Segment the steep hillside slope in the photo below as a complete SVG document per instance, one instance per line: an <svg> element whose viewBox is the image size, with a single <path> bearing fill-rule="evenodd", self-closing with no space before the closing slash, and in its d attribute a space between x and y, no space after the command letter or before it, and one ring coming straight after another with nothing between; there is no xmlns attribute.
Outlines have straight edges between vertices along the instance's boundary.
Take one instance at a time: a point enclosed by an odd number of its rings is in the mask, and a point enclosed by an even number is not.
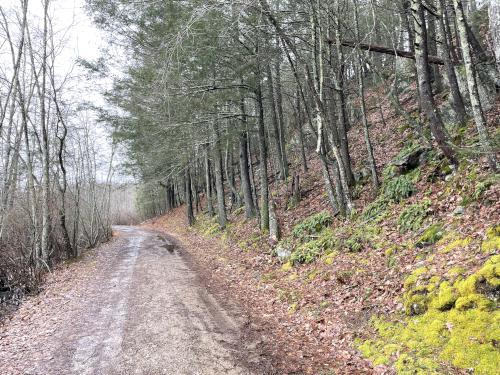
<svg viewBox="0 0 500 375"><path fill-rule="evenodd" d="M494 374L500 365L498 342L500 331L498 300L500 289L499 267L500 235L500 176L489 171L486 160L468 162L467 148L463 147L460 167L454 171L439 155L416 143L403 120L384 103L381 111L373 110L370 119L375 154L383 180L383 185L376 201L370 183L363 178L364 143L361 128L356 126L350 132L350 145L359 179L355 192L356 213L347 221L332 217L321 179L320 168L314 155L309 157L310 171L301 175L301 201L293 203L289 185L274 183L272 194L282 234L280 243L274 243L260 233L256 220L245 220L241 208L232 212L227 230L221 232L215 220L200 214L193 229L185 229L183 207L147 224L174 234L187 244L186 250L206 271L216 288L241 301L270 334L270 340L261 344L281 358L277 364L283 373L388 373L395 371L402 374L465 373L470 369L479 374ZM472 144L474 131L471 126L452 130L454 136ZM498 138L498 106L489 113L490 132ZM416 108L410 97L405 104L409 113Z"/></svg>

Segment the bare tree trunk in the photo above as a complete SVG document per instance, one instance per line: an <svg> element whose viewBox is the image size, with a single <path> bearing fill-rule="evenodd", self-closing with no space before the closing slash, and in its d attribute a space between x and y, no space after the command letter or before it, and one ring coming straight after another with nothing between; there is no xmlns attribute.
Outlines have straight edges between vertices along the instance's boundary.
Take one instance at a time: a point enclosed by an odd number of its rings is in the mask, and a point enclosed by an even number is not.
<svg viewBox="0 0 500 375"><path fill-rule="evenodd" d="M338 132L340 143L340 151L341 153L348 185L353 186L354 182L349 151L349 146L347 134L349 128L348 117L346 110L345 85L345 66L344 55L342 49L340 30L342 26L338 16L338 9L335 13L335 23L337 27L335 34L335 43L337 59L337 74L335 82L335 89L337 94L337 98L336 102L337 106L338 122ZM339 6L339 0L337 0L337 9Z"/></svg>
<svg viewBox="0 0 500 375"><path fill-rule="evenodd" d="M209 149L209 145L207 143L204 148L204 157L205 173L206 195L207 206L208 214L211 218L214 214L214 212L212 200L211 177L210 168Z"/></svg>
<svg viewBox="0 0 500 375"><path fill-rule="evenodd" d="M190 170L188 166L186 169L185 176L184 181L185 179L185 197L186 211L186 215L189 227L190 225L191 227L194 223L194 217L192 200L191 181L191 179Z"/></svg>
<svg viewBox="0 0 500 375"><path fill-rule="evenodd" d="M361 54L360 50L356 49L357 54L356 59L358 83L358 87L360 99L360 103L364 133L364 137L368 156L368 165L369 163L372 179L372 184L375 191L378 191L379 183L377 174L376 163L370 138L368 121L366 112L365 101L364 78L363 76ZM355 29L356 38L359 42L359 32L358 9L357 0L354 0Z"/></svg>
<svg viewBox="0 0 500 375"><path fill-rule="evenodd" d="M414 19L415 43L415 52L419 91L421 96L422 107L430 124L431 132L443 154L447 157L452 164L457 165L457 161L455 153L448 143L448 137L445 131L444 125L440 115L436 107L432 93L428 57L426 29L424 13L421 0L412 0L412 12Z"/></svg>
<svg viewBox="0 0 500 375"><path fill-rule="evenodd" d="M281 236L279 222L278 218L276 214L276 209L274 201L271 200L271 201L269 205L269 236L270 240L276 243L279 241Z"/></svg>
<svg viewBox="0 0 500 375"><path fill-rule="evenodd" d="M323 126L324 118L328 120L327 113L324 106L322 94L318 89L316 79L311 76L310 67L307 61L303 59L290 38L285 33L271 11L269 5L266 0L258 0L261 6L263 11L267 16L270 22L275 28L278 34L286 45L294 54L298 62L304 66L306 73L306 80L309 88L312 94L319 113L317 112L316 118L317 122L317 134L318 142L316 151L319 155L322 151L322 141ZM343 191L343 198L345 199L346 207L346 213L350 213L353 208L349 190L348 180L342 157L338 148L335 144L332 144L332 150L339 169L339 178L340 182L339 186L341 186ZM298 84L301 84L295 68L294 73ZM291 66L294 67L294 64L287 52L288 58ZM322 43L321 38L319 43Z"/></svg>
<svg viewBox="0 0 500 375"><path fill-rule="evenodd" d="M273 134L275 142L276 153L278 164L280 168L280 179L284 181L286 177L286 173L284 164L284 160L280 143L280 139L279 122L275 103L274 86L272 73L270 64L267 64L267 77L269 97L269 101L272 124Z"/></svg>
<svg viewBox="0 0 500 375"><path fill-rule="evenodd" d="M260 222L261 230L267 232L269 229L269 190L268 181L267 162L268 158L265 135L264 112L263 103L261 81L262 77L261 76L260 67L258 65L256 74L257 86L256 94L258 117L257 122L259 154L260 162L260 181L261 189L260 212Z"/></svg>
<svg viewBox="0 0 500 375"><path fill-rule="evenodd" d="M220 226L223 230L226 226L227 220L225 202L224 186L223 183L222 158L220 141L220 137L217 120L212 122L213 133L214 135L214 141L215 169L215 173L216 191L217 197L218 217Z"/></svg>
<svg viewBox="0 0 500 375"><path fill-rule="evenodd" d="M42 77L40 100L40 117L41 123L42 145L42 226L41 251L40 258L41 261L40 266L49 264L49 249L50 245L49 238L51 229L50 228L50 168L49 147L48 122L46 108L46 85L47 63L48 19L48 12L49 0L44 0L43 43L42 66Z"/></svg>
<svg viewBox="0 0 500 375"><path fill-rule="evenodd" d="M489 7L489 26L490 34L492 42L492 47L496 60L497 72L500 72L500 2L497 0L490 0ZM500 85L500 83L496 84Z"/></svg>
<svg viewBox="0 0 500 375"><path fill-rule="evenodd" d="M255 180L255 176L253 160L252 153L251 138L249 135L247 139L248 140L247 149L247 156L249 163L249 169L250 187L253 199L253 202L255 206L255 211L256 213L260 212L259 206L258 202L259 202L257 193L257 189ZM260 225L260 213L257 217L259 222L259 227Z"/></svg>
<svg viewBox="0 0 500 375"><path fill-rule="evenodd" d="M308 173L308 168L306 152L305 141L303 126L303 119L302 112L300 104L301 103L300 99L300 95L299 91L300 91L299 87L297 91L296 106L294 106L295 121L297 128L299 139L301 162L304 173Z"/></svg>
<svg viewBox="0 0 500 375"><path fill-rule="evenodd" d="M279 133L279 143L281 150L282 160L283 158L284 180L288 177L289 173L288 160L286 148L286 139L285 132L286 134L285 118L283 112L282 84L281 79L281 61L282 57L280 45L280 40L278 35L276 35L276 40L277 48L279 52L275 62L276 79L275 81L276 105L278 117Z"/></svg>
<svg viewBox="0 0 500 375"><path fill-rule="evenodd" d="M243 193L243 197L245 206L245 217L248 219L254 217L256 211L252 194L251 184L249 170L248 146L247 123L247 119L244 98L242 98L240 104L242 119L241 129L239 132L239 155L241 188Z"/></svg>
<svg viewBox="0 0 500 375"><path fill-rule="evenodd" d="M231 192L231 210L235 207L238 208L242 205L241 201L241 197L239 192L236 187L235 182L234 172L233 165L234 167L233 158L233 145L231 139L228 137L226 148L225 165L226 179L230 188Z"/></svg>
<svg viewBox="0 0 500 375"><path fill-rule="evenodd" d="M437 43L436 39L437 35L436 30L436 21L434 17L428 17L428 30L427 34L428 40L428 54L434 56L438 56L437 49ZM434 83L435 92L440 93L442 90L443 86L442 82L442 78L439 70L439 66L434 64L430 68L431 75L431 79Z"/></svg>
<svg viewBox="0 0 500 375"><path fill-rule="evenodd" d="M483 151L487 154L490 167L493 171L497 171L497 163L496 158L490 143L490 138L488 134L486 123L479 96L476 73L472 60L470 45L469 45L467 33L465 16L461 0L453 0L455 10L457 17L457 21L462 53L463 55L470 101L471 103L474 119L479 135Z"/></svg>
<svg viewBox="0 0 500 375"><path fill-rule="evenodd" d="M451 97L451 104L459 123L463 124L466 119L465 107L462 96L460 92L458 83L454 68L451 59L449 40L446 31L444 18L446 17L444 0L437 0L437 4L439 13L438 27L438 31L441 41L441 45L443 52L443 56Z"/></svg>

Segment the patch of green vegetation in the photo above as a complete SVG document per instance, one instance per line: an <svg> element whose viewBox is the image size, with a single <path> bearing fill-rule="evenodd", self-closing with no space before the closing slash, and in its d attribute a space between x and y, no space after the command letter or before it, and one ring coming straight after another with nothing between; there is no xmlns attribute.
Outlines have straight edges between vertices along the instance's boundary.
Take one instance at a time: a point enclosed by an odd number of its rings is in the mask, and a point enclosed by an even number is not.
<svg viewBox="0 0 500 375"><path fill-rule="evenodd" d="M321 271L315 268L314 268L309 272L307 273L306 277L309 282L310 280L310 282L315 280L317 276L321 274Z"/></svg>
<svg viewBox="0 0 500 375"><path fill-rule="evenodd" d="M500 337L500 312L497 307L500 288L500 254L490 258L480 270L466 278L454 275L463 271L455 269L451 274L459 278L455 281L446 280L439 282L437 276L430 277L426 268L418 268L405 281L406 298L411 287L414 291L420 290L420 295L426 297L427 307L418 314L413 314L397 322L392 322L376 317L371 320L378 337L367 341L358 340L357 345L360 351L375 364L393 365L398 374L443 374L443 362L462 369L470 369L473 373L489 375L497 374L500 367L500 354L498 348L498 337ZM412 296L419 295L413 292Z"/></svg>
<svg viewBox="0 0 500 375"><path fill-rule="evenodd" d="M338 254L338 252L336 251L332 251L322 256L322 261L323 259L324 264L329 265L333 264L334 261Z"/></svg>
<svg viewBox="0 0 500 375"><path fill-rule="evenodd" d="M364 224L348 228L347 234L347 238L342 242L341 247L347 251L355 253L361 251L368 245L375 243L379 236L381 231L380 227L373 225Z"/></svg>
<svg viewBox="0 0 500 375"><path fill-rule="evenodd" d="M385 216L387 209L389 205L389 201L383 196L379 196L377 199L366 206L361 215L362 220L365 221L373 220L377 222L381 221Z"/></svg>
<svg viewBox="0 0 500 375"><path fill-rule="evenodd" d="M383 186L383 193L386 198L391 201L396 203L401 201L407 198L413 194L416 189L414 184L411 178L407 175L402 175L391 179L385 182Z"/></svg>
<svg viewBox="0 0 500 375"><path fill-rule="evenodd" d="M250 236L249 237L238 242L237 245L240 249L244 251L248 251L255 250L259 248L259 244L262 238L261 234L259 233L255 233Z"/></svg>
<svg viewBox="0 0 500 375"><path fill-rule="evenodd" d="M341 284L349 284L349 283L354 275L355 275L355 271L351 269L347 269L349 270L341 270L337 272L336 272L335 276L338 283L339 282Z"/></svg>
<svg viewBox="0 0 500 375"><path fill-rule="evenodd" d="M487 229L486 234L486 239L482 242L481 247L481 251L485 253L493 253L500 250L500 225L496 225L492 227Z"/></svg>
<svg viewBox="0 0 500 375"><path fill-rule="evenodd" d="M454 278L455 277L464 275L466 272L466 270L462 267L454 267L449 270L448 271L446 275L450 278Z"/></svg>
<svg viewBox="0 0 500 375"><path fill-rule="evenodd" d="M309 217L305 219L300 223L295 226L292 231L292 235L296 238L303 239L308 236L320 233L321 232L328 227L333 223L333 218L328 212L324 211Z"/></svg>
<svg viewBox="0 0 500 375"><path fill-rule="evenodd" d="M298 303L301 299L300 295L297 291L289 289L278 289L277 292L277 298L280 302L289 304L291 306Z"/></svg>
<svg viewBox="0 0 500 375"><path fill-rule="evenodd" d="M267 283L271 281L275 280L279 277L278 276L275 272L268 272L270 273L266 273L261 276L261 280L263 283Z"/></svg>
<svg viewBox="0 0 500 375"><path fill-rule="evenodd" d="M293 268L293 264L290 260L288 261L281 266L281 270L284 272L288 272Z"/></svg>
<svg viewBox="0 0 500 375"><path fill-rule="evenodd" d="M386 181L395 177L396 177L398 169L395 165L389 164L384 168L382 174L384 182L385 181Z"/></svg>
<svg viewBox="0 0 500 375"><path fill-rule="evenodd" d="M194 228L204 236L209 237L213 237L221 232L221 228L218 222L216 217L211 217L208 215L204 214L198 216L196 222L195 220Z"/></svg>
<svg viewBox="0 0 500 375"><path fill-rule="evenodd" d="M394 255L398 250L399 249L398 245L393 245L389 247L385 250L385 256L389 257Z"/></svg>
<svg viewBox="0 0 500 375"><path fill-rule="evenodd" d="M406 208L400 215L397 222L400 228L400 232L415 231L420 229L422 225L424 220L427 216L429 207L432 205L430 199L424 199L422 202L411 205Z"/></svg>
<svg viewBox="0 0 500 375"><path fill-rule="evenodd" d="M420 267L413 271L406 279L404 284L405 292L403 296L403 303L405 311L407 315L416 315L421 314L427 310L429 302L429 295L439 284L439 280L429 280L428 274L428 269L425 267Z"/></svg>
<svg viewBox="0 0 500 375"><path fill-rule="evenodd" d="M318 238L312 240L304 243L299 244L292 253L290 257L290 261L293 265L299 263L311 263L317 258L324 254L331 253L337 246L337 241L332 230L328 229L321 232Z"/></svg>
<svg viewBox="0 0 500 375"><path fill-rule="evenodd" d="M288 313L290 314L294 314L297 311L298 307L299 306L297 302L293 302L293 303L289 305L288 309Z"/></svg>
<svg viewBox="0 0 500 375"><path fill-rule="evenodd" d="M387 259L387 266L391 268L395 266L397 262L396 254L402 249L401 246L397 245L392 245L387 248L384 252L385 255Z"/></svg>
<svg viewBox="0 0 500 375"><path fill-rule="evenodd" d="M437 242L442 238L444 234L443 229L443 225L439 223L437 223L429 226L422 234L417 241L416 245L420 247L427 246L433 244Z"/></svg>
<svg viewBox="0 0 500 375"><path fill-rule="evenodd" d="M472 170L463 172L465 176L456 182L459 184L461 189L462 203L465 206L469 205L473 202L480 200L489 189L494 185L500 183L500 174L498 173L491 175L483 176L479 176L477 168L473 168ZM463 181L467 181L464 185Z"/></svg>
<svg viewBox="0 0 500 375"><path fill-rule="evenodd" d="M472 241L471 237L460 238L457 234L452 232L451 234L444 237L438 242L438 245L445 245L440 248L439 253L448 253L460 248L463 248L469 245Z"/></svg>

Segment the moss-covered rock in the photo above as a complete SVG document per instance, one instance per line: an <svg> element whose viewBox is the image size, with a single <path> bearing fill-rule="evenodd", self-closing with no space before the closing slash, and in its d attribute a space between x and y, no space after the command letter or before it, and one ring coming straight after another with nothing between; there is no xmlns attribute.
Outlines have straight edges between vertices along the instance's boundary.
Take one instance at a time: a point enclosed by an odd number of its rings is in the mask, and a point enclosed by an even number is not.
<svg viewBox="0 0 500 375"><path fill-rule="evenodd" d="M445 311L451 309L454 305L458 297L457 293L455 289L448 281L444 281L439 285L439 289L434 297L430 299L430 307L441 311Z"/></svg>

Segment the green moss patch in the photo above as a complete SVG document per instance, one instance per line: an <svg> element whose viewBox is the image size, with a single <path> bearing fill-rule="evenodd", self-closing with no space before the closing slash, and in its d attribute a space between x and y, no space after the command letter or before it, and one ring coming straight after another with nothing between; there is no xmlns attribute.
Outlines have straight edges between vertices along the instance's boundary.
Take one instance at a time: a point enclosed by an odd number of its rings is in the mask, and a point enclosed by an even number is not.
<svg viewBox="0 0 500 375"><path fill-rule="evenodd" d="M486 231L486 239L482 242L481 246L481 250L486 253L493 253L500 250L500 225L497 225L490 228Z"/></svg>
<svg viewBox="0 0 500 375"><path fill-rule="evenodd" d="M465 278L461 276L462 270L457 269L448 271L449 279L441 281L439 277L429 275L428 269L424 267L415 270L405 281L405 307L417 300L423 308L418 312L413 308L405 312L410 315L397 322L392 322L377 318L372 319L372 323L377 333L377 338L357 342L359 350L376 365L380 364L391 365L395 368L398 374L439 374L452 366L464 369L471 369L473 373L489 375L497 374L500 367L500 351L498 345L500 334L500 312L498 308L500 285L500 254L490 258L479 271Z"/></svg>
<svg viewBox="0 0 500 375"><path fill-rule="evenodd" d="M442 253L448 253L454 251L458 249L462 249L466 247L474 240L470 237L466 237L462 238L456 232L451 232L441 238L438 242L438 246L440 247L439 252Z"/></svg>
<svg viewBox="0 0 500 375"><path fill-rule="evenodd" d="M213 237L220 233L221 229L216 217L211 217L207 215L199 215L196 219L194 227L199 232L203 235L207 237Z"/></svg>
<svg viewBox="0 0 500 375"><path fill-rule="evenodd" d="M422 234L418 240L416 244L418 247L422 247L427 246L433 244L437 242L443 237L444 233L442 224L437 223L439 224L433 224L428 227Z"/></svg>

